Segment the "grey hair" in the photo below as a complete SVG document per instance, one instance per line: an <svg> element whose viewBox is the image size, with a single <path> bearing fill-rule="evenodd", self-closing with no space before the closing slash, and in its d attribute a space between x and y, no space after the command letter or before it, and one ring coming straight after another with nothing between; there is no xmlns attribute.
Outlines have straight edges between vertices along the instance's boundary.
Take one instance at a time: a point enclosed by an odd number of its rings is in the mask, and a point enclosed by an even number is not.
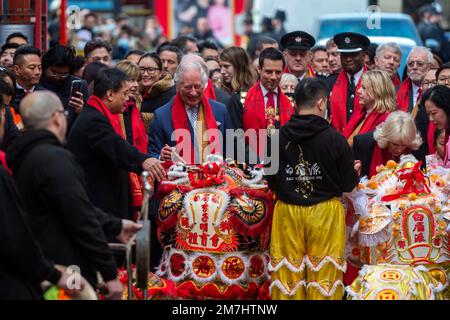
<svg viewBox="0 0 450 320"><path fill-rule="evenodd" d="M378 125L374 133L374 138L380 148L385 149L390 142L398 143L402 143L408 146L411 150L417 150L421 146L423 141L419 132L416 127L414 119L410 114L403 111L395 111L389 115L384 123Z"/></svg>
<svg viewBox="0 0 450 320"><path fill-rule="evenodd" d="M411 55L417 51L418 52L425 52L427 55L428 59L428 63L432 63L433 61L433 55L430 49L426 47L420 46L416 46L412 48L408 55L407 60L408 62L409 60Z"/></svg>
<svg viewBox="0 0 450 320"><path fill-rule="evenodd" d="M197 54L193 53L189 53L185 55L184 55L181 61L181 63L186 63L195 62L199 63L202 67L204 72L208 75L208 68L203 58Z"/></svg>
<svg viewBox="0 0 450 320"><path fill-rule="evenodd" d="M56 111L63 109L62 103L57 95L50 91L43 90L34 92L28 95L23 98L20 104L20 112L25 129L45 129L48 125L51 118Z"/></svg>
<svg viewBox="0 0 450 320"><path fill-rule="evenodd" d="M400 56L400 60L402 57L402 52L400 47L397 43L393 42L387 42L377 47L375 57L379 57L385 50L390 50L394 52Z"/></svg>
<svg viewBox="0 0 450 320"><path fill-rule="evenodd" d="M178 66L175 72L174 77L174 81L177 86L178 86L178 84L182 82L182 76L188 71L196 71L200 72L201 76L201 80L202 86L206 86L207 83L209 78L207 73L202 66L198 61L182 61Z"/></svg>

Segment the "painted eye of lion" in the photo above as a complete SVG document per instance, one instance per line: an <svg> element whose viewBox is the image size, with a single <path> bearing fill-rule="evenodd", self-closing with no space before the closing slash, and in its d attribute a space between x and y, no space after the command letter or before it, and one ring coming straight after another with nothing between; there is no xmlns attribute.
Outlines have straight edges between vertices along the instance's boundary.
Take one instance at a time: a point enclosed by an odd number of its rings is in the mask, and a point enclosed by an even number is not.
<svg viewBox="0 0 450 320"><path fill-rule="evenodd" d="M178 191L174 191L164 198L164 199L160 206L159 213L161 219L164 220L166 219L173 214L175 214L181 209L182 205L182 196Z"/></svg>

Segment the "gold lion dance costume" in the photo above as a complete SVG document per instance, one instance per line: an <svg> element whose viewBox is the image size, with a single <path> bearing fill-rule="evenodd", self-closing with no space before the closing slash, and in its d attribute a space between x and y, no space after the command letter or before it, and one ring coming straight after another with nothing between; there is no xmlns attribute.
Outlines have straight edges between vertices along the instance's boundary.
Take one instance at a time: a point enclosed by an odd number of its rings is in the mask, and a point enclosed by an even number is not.
<svg viewBox="0 0 450 320"><path fill-rule="evenodd" d="M358 184L358 176L354 168L354 160L350 149L344 137L331 127L327 121L320 116L312 115L293 115L288 123L281 128L279 142L279 170L273 175L266 175L269 185L278 198L274 211L270 247L271 262L270 267L272 281L270 289L272 299L312 300L341 299L344 293L343 274L346 270L345 251L345 215L343 206L339 199L343 192L350 192Z"/></svg>
<svg viewBox="0 0 450 320"><path fill-rule="evenodd" d="M448 281L450 272L449 228L450 210L449 194L450 190L450 170L441 167L429 168L426 176L420 169L420 164L413 156L402 156L400 164L390 161L385 165L377 167L377 174L369 180L362 180L357 189L348 196L356 215L356 221L350 234L349 241L352 245L348 257L354 263L363 265L358 277L347 289L349 299L364 300L420 300L449 299Z"/></svg>
<svg viewBox="0 0 450 320"><path fill-rule="evenodd" d="M269 299L268 289L269 285L267 267L269 260L268 247L273 208L273 196L263 178L262 167L256 167L249 172L245 172L232 163L227 163L219 156L208 156L204 165L192 166L179 163L171 166L168 172L168 179L162 182L158 191L161 199L158 215L158 237L164 248L163 257L157 275L173 285L174 297L181 299Z"/></svg>

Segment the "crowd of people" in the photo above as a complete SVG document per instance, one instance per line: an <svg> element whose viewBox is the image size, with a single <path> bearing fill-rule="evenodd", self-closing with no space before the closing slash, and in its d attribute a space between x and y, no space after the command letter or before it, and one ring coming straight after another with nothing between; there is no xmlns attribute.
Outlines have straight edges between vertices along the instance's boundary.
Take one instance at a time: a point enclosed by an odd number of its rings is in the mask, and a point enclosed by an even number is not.
<svg viewBox="0 0 450 320"><path fill-rule="evenodd" d="M212 41L201 41L191 36L180 36L170 41L154 40L154 50L147 47L117 55L108 39L94 36L95 17L89 14L80 35L90 33L90 39L76 48L55 43L44 53L34 47L22 33L11 34L1 48L0 91L2 101L0 117L0 198L0 299L38 299L43 296L39 285L43 279L67 288L68 274L53 265L80 265L84 279L94 287L99 283L96 273L100 273L110 299L119 299L123 290L117 276L117 268L124 260L112 252L107 243L127 242L141 226L136 223L136 214L142 204L141 172L148 171L156 186L165 178L165 161L183 161L189 164L203 163L206 154L217 153L228 155L226 151L244 145L245 154L233 153L236 161L264 160L270 145L279 156L279 171L267 176L268 183L277 198L273 221L270 251L273 266L272 279L281 285L273 287L272 299L341 299L344 293L343 278L345 270L345 234L344 209L338 197L354 188L361 177L375 175L377 166L411 152L425 165L430 158L449 168L450 64L445 56L438 57L425 47L414 47L408 55L405 77L398 74L403 52L395 42L374 46L365 35L348 32L337 34L323 46L317 46L313 37L304 31L285 32L279 37L259 36L253 52L234 46L222 48ZM161 253L157 239L152 239L152 268L158 265ZM329 283L332 294L324 295L314 283ZM252 141L244 132L265 132ZM291 172L285 168L300 166L314 169ZM226 136L238 131L231 147ZM325 261L326 267L318 269L316 261ZM277 265L284 259L293 265ZM150 208L159 208L155 198ZM301 261L307 261L305 268L300 268Z"/></svg>

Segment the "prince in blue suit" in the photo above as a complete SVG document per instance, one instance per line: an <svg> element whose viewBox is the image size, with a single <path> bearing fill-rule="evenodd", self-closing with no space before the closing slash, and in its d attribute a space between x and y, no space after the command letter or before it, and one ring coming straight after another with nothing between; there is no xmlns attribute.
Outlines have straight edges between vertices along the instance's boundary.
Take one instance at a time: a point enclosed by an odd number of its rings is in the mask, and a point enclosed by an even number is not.
<svg viewBox="0 0 450 320"><path fill-rule="evenodd" d="M214 101L203 96L205 86L208 79L201 66L198 62L189 62L180 64L175 75L175 79L177 90L177 95L168 103L155 111L154 116L149 132L148 152L151 157L162 159L162 161L171 160L173 153L173 147L177 145L177 141L172 138L174 131L181 132L182 138L193 146L198 145L202 147L208 134L204 135L205 129L209 132L217 132L220 148L217 153L224 153L226 150L226 129L234 129L226 107L224 104ZM184 160L189 163L201 161L202 158L194 151L196 159L183 156ZM201 137L197 136L199 132L203 133ZM202 127L202 131L197 130Z"/></svg>

